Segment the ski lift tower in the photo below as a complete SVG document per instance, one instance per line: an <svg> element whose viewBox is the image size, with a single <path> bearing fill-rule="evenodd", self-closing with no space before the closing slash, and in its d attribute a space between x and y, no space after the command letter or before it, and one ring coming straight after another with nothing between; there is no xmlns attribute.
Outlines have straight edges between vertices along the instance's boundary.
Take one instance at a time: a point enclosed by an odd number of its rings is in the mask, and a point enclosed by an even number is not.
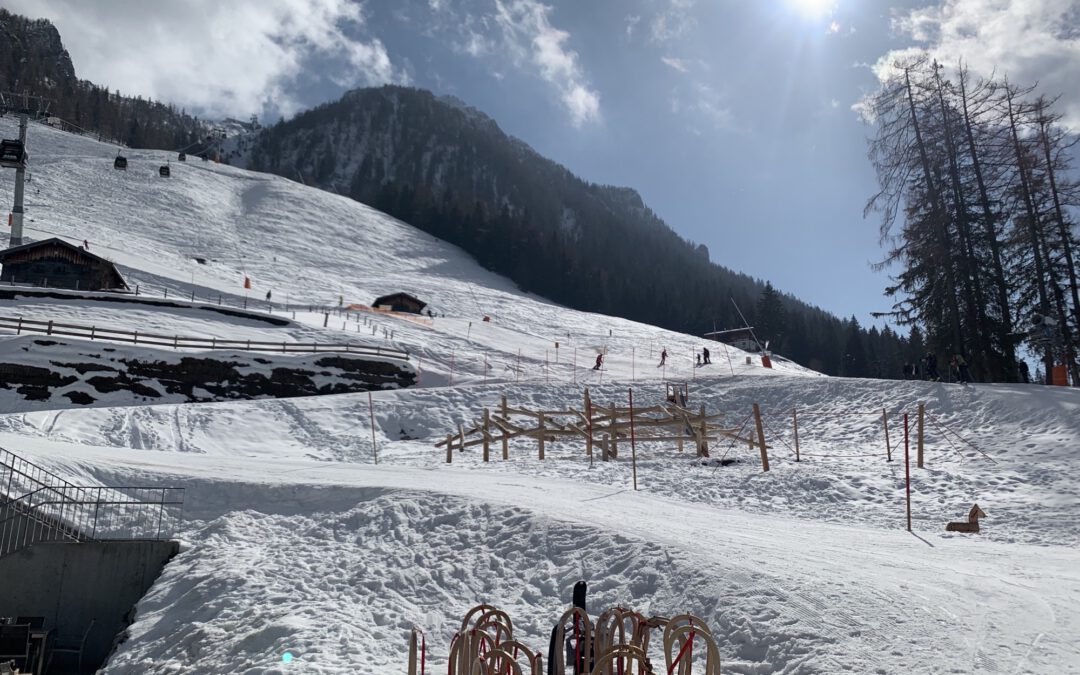
<svg viewBox="0 0 1080 675"><path fill-rule="evenodd" d="M24 191L25 173L28 156L26 150L26 140L28 121L32 114L36 118L47 115L48 101L36 96L0 93L0 112L16 112L19 117L19 138L0 140L0 166L15 169L16 173L13 208L9 218L9 224L11 228L10 247L22 245L24 212ZM36 110L31 111L30 106L31 101L36 102ZM15 101L21 101L21 105L16 105Z"/></svg>

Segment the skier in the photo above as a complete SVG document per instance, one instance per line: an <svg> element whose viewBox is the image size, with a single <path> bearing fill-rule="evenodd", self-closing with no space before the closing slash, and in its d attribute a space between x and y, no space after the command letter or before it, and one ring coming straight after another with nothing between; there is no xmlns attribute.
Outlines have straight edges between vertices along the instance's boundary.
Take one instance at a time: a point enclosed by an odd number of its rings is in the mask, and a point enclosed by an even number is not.
<svg viewBox="0 0 1080 675"><path fill-rule="evenodd" d="M601 370L603 363L603 354L601 353L597 355L595 364L592 370Z"/></svg>
<svg viewBox="0 0 1080 675"><path fill-rule="evenodd" d="M661 353L661 358L659 366L664 366L666 363L667 353L666 348L664 348Z"/></svg>
<svg viewBox="0 0 1080 675"><path fill-rule="evenodd" d="M703 349L703 360L704 364L711 364L711 358L709 349L705 346Z"/></svg>
<svg viewBox="0 0 1080 675"><path fill-rule="evenodd" d="M88 240L84 239L83 244L83 249L88 251L89 249L89 247Z"/></svg>
<svg viewBox="0 0 1080 675"><path fill-rule="evenodd" d="M970 377L968 365L962 354L956 354L953 358L953 363L955 367L956 371L957 380L959 383L966 384L970 382Z"/></svg>
<svg viewBox="0 0 1080 675"><path fill-rule="evenodd" d="M939 381L940 379L937 369L937 363L936 356L932 353L928 351L923 360L924 362L924 371L927 381Z"/></svg>
<svg viewBox="0 0 1080 675"><path fill-rule="evenodd" d="M271 301L272 295L271 291L269 290L268 289L266 296L266 301L269 303Z"/></svg>
<svg viewBox="0 0 1080 675"><path fill-rule="evenodd" d="M696 367L701 367L702 365L702 357L699 353L696 356Z"/></svg>

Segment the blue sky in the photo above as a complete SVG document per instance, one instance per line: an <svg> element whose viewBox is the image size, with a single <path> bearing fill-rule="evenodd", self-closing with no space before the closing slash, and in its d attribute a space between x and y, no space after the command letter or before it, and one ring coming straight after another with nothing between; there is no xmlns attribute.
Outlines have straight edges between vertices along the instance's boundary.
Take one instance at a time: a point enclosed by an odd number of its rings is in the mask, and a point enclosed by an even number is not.
<svg viewBox="0 0 1080 675"><path fill-rule="evenodd" d="M254 0L147 3L136 0L4 0L3 7L56 22L80 76L125 92L173 102L205 116L260 114L271 120L337 97L349 88L394 82L454 95L491 115L503 128L588 181L633 187L675 231L709 248L713 261L761 279L829 311L870 323L869 312L887 309L891 302L881 294L889 279L868 266L880 258L876 218L861 213L876 184L866 153L866 138L872 131L852 108L878 85L878 67L909 48L928 49L948 64L963 56L976 72L1005 71L1016 81L1042 81L1049 92L1067 92L1061 106L1073 124L1080 120L1080 4L1075 0L556 0Z"/></svg>

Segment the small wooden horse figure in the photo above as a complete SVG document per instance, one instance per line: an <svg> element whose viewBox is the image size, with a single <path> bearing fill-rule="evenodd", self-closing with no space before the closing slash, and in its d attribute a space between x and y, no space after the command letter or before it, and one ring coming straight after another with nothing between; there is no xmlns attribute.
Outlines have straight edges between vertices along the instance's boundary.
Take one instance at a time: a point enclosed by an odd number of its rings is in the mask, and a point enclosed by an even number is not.
<svg viewBox="0 0 1080 675"><path fill-rule="evenodd" d="M980 529L978 519L981 517L987 517L977 504L974 504L969 513L967 522L951 522L947 524L946 531L952 531L968 533L979 533Z"/></svg>

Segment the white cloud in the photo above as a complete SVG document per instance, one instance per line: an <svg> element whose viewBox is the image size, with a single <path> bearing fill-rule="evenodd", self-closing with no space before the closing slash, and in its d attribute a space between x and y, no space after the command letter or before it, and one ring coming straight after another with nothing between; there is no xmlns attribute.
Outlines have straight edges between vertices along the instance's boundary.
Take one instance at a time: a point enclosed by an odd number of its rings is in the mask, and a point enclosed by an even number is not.
<svg viewBox="0 0 1080 675"><path fill-rule="evenodd" d="M626 28L626 34L629 39L632 39L636 28L641 20L641 16L637 15L630 15L625 18Z"/></svg>
<svg viewBox="0 0 1080 675"><path fill-rule="evenodd" d="M656 43L663 43L682 38L693 28L697 25L697 21L692 12L697 0L665 0L666 4L665 9L656 15L650 23L650 39Z"/></svg>
<svg viewBox="0 0 1080 675"><path fill-rule="evenodd" d="M312 76L311 60L318 62L320 74L344 87L407 81L407 75L393 64L383 43L375 38L358 38L365 24L361 4L348 0L185 0L181 2L147 2L140 0L6 0L8 10L33 17L47 18L56 23L80 77L131 95L140 95L196 110L203 114L245 116L268 105L288 115L303 107L293 95L295 81Z"/></svg>
<svg viewBox="0 0 1080 675"><path fill-rule="evenodd" d="M690 71L686 61L674 57L664 56L660 58L662 62L672 68L682 73L686 73Z"/></svg>
<svg viewBox="0 0 1080 675"><path fill-rule="evenodd" d="M549 19L551 8L535 0L495 0L497 24L501 27L506 44L513 58L519 63L530 63L537 68L541 77L559 91L561 101L570 114L572 123L577 127L600 120L600 102L598 93L588 86L577 52L566 48L565 44L570 34L552 26Z"/></svg>
<svg viewBox="0 0 1080 675"><path fill-rule="evenodd" d="M712 125L716 129L728 131L738 131L734 114L722 95L709 85L701 82L692 84L692 93L684 96L681 92L683 87L677 87L673 93L669 103L672 114L691 117L688 128L698 136L702 132L693 124L703 119Z"/></svg>
<svg viewBox="0 0 1080 675"><path fill-rule="evenodd" d="M697 100L695 109L711 121L716 128L730 131L736 129L735 119L733 111L725 102L723 97L711 87L699 82L696 86Z"/></svg>
<svg viewBox="0 0 1080 675"><path fill-rule="evenodd" d="M827 33L832 34L840 33L841 25L837 20L831 21L827 30Z"/></svg>
<svg viewBox="0 0 1080 675"><path fill-rule="evenodd" d="M945 0L942 4L901 13L894 18L894 29L918 42L920 47L890 52L879 59L873 69L880 79L887 76L894 61L923 48L945 65L953 67L962 59L973 72L984 76L996 72L1019 84L1040 83L1041 90L1052 94L1063 93L1059 106L1070 126L1080 128L1080 59L1080 7L1076 0Z"/></svg>

